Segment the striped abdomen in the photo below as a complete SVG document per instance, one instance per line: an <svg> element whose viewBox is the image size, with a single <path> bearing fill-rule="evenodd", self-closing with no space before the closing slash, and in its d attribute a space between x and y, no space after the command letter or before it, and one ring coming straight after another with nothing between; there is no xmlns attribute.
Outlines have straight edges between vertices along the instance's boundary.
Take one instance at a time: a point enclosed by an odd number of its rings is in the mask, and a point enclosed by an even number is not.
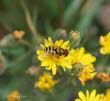
<svg viewBox="0 0 110 101"><path fill-rule="evenodd" d="M62 55L67 56L68 54L68 50L66 49L60 48L56 48L53 46L49 47L46 47L44 50L45 52L53 55L57 54L57 55L61 56Z"/></svg>

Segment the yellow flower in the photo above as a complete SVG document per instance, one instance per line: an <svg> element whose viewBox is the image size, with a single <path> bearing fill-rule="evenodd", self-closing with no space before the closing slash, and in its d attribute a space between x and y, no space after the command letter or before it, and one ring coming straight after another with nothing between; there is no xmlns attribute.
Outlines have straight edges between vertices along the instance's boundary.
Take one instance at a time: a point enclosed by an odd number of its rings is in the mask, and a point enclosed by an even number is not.
<svg viewBox="0 0 110 101"><path fill-rule="evenodd" d="M85 65L89 66L93 67L92 63L96 61L96 57L91 55L90 53L85 53L85 48L83 47L79 48L77 48L72 55L72 59L71 57L72 61L72 64L79 63L80 63L85 66L87 66Z"/></svg>
<svg viewBox="0 0 110 101"><path fill-rule="evenodd" d="M110 101L110 89L107 89L106 94L107 95L102 94L102 101Z"/></svg>
<svg viewBox="0 0 110 101"><path fill-rule="evenodd" d="M90 94L88 90L86 90L86 95L84 95L84 94L81 90L79 93L79 99L74 100L77 101L103 101L101 99L101 95L99 94L96 95L96 90L93 90Z"/></svg>
<svg viewBox="0 0 110 101"><path fill-rule="evenodd" d="M47 71L48 70L51 70L52 68L52 72L55 76L57 69L57 67L61 66L61 68L62 66L65 72L66 69L67 68L71 69L72 67L71 61L69 60L71 60L70 55L71 57L71 52L73 51L69 51L69 47L71 46L68 45L69 41L67 41L63 43L63 40L56 41L54 44L50 37L49 36L48 40L46 40L44 41L44 45L41 44L42 50L37 50L36 53L38 54L38 58L41 62L42 60L41 66L46 66ZM53 47L55 49L52 49ZM49 49L50 47L51 49Z"/></svg>
<svg viewBox="0 0 110 101"><path fill-rule="evenodd" d="M93 64L92 63L96 61L96 58L89 53L87 53L85 52L85 48L83 47L79 48L78 48L72 52L71 59L73 60L71 60L73 65L74 65L75 69L77 69L76 65L77 67L77 65L74 64L80 64L79 66L81 66L81 69L82 71L78 73L78 77L82 84L83 85L85 85L85 81L93 79L93 78L96 74L97 73L93 71L95 70Z"/></svg>
<svg viewBox="0 0 110 101"><path fill-rule="evenodd" d="M82 72L78 74L78 77L82 84L83 85L85 85L85 82L88 80L94 79L92 78L98 73L94 72L94 68L92 68L88 66L86 66L82 71Z"/></svg>
<svg viewBox="0 0 110 101"><path fill-rule="evenodd" d="M40 76L38 80L35 84L34 87L36 88L37 87L44 91L48 91L52 90L52 88L58 81L57 80L53 80L52 76L48 73L44 73L44 74Z"/></svg>
<svg viewBox="0 0 110 101"><path fill-rule="evenodd" d="M13 91L7 98L8 101L16 101L20 100L20 93L17 91Z"/></svg>
<svg viewBox="0 0 110 101"><path fill-rule="evenodd" d="M110 54L110 32L105 36L101 36L100 39L100 44L102 47L100 49L100 53L103 54Z"/></svg>

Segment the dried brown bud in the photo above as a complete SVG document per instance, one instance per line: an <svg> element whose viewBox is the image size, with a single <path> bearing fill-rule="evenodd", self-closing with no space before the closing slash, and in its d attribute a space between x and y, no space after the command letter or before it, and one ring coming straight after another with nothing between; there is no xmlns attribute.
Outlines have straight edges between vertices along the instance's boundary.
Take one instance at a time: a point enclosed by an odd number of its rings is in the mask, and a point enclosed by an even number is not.
<svg viewBox="0 0 110 101"><path fill-rule="evenodd" d="M110 80L110 74L108 73L101 72L103 73L98 73L97 76L102 82L109 82Z"/></svg>
<svg viewBox="0 0 110 101"><path fill-rule="evenodd" d="M40 70L39 66L33 66L29 68L26 72L28 74L32 75L36 75L39 71Z"/></svg>
<svg viewBox="0 0 110 101"><path fill-rule="evenodd" d="M13 37L15 40L19 40L23 38L22 37L26 34L25 33L24 31L14 31L13 33Z"/></svg>

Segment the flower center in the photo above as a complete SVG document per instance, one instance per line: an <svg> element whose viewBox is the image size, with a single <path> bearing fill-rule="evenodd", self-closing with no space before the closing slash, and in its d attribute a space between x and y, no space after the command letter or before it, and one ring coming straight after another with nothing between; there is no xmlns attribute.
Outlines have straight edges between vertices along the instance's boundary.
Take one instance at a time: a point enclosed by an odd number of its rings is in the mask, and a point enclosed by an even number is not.
<svg viewBox="0 0 110 101"><path fill-rule="evenodd" d="M54 55L53 57L52 55L52 59L56 62L59 60L59 56L58 55Z"/></svg>

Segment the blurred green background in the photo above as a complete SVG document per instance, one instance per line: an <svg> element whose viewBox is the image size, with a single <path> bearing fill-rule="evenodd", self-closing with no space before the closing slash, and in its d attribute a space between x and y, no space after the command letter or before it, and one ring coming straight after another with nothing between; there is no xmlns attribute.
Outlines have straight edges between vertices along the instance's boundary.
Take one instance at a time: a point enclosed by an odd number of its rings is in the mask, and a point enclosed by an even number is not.
<svg viewBox="0 0 110 101"><path fill-rule="evenodd" d="M22 97L20 101L73 101L77 96L78 91L82 90L83 92L87 89L91 90L92 89L97 89L99 93L105 92L105 88L110 88L110 83L102 83L97 80L97 78L94 80L88 81L85 86L81 85L80 81L76 80L76 78L70 78L72 83L61 83L66 82L69 78L69 76L65 74L62 78L62 82L56 85L54 92L42 92L39 88L34 88L34 84L37 79L39 75L43 73L44 69L39 66L40 62L37 60L37 56L34 52L38 49L40 49L39 44L43 42L43 39L49 36L54 40L61 39L68 40L69 34L72 30L77 31L81 33L81 43L78 47L84 46L87 51L91 53L97 57L97 61L95 63L95 67L97 70L97 72L110 72L110 56L106 55L104 56L99 53L100 46L99 43L99 37L108 33L110 29L110 0L0 0L0 64L4 64L0 68L0 101L6 101L6 98L12 91L17 90L21 93L21 95L26 97ZM20 40L16 42L10 38L15 30L22 30L26 32L25 36L23 37L22 41ZM37 72L32 75L28 69L33 67L37 68Z"/></svg>

